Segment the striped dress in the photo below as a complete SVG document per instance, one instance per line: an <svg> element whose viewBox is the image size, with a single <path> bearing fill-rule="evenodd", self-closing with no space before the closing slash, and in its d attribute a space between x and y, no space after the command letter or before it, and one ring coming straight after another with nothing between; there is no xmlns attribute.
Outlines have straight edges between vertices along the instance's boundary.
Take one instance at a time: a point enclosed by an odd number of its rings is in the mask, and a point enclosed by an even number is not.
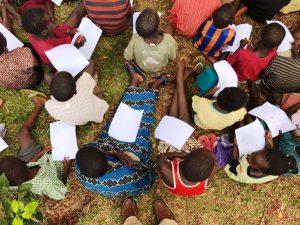
<svg viewBox="0 0 300 225"><path fill-rule="evenodd" d="M300 58L292 59L294 58L285 57L281 56L277 56L271 63L266 71L266 74L272 74L265 79L261 82L271 91L282 93L292 92L300 90Z"/></svg>
<svg viewBox="0 0 300 225"><path fill-rule="evenodd" d="M200 51L209 56L219 57L217 56L219 56L222 49L226 44L232 45L234 41L236 34L236 32L232 29L228 27L221 29L216 28L213 22L213 18L209 18L207 21L202 24L198 31L198 33L194 39L194 46Z"/></svg>
<svg viewBox="0 0 300 225"><path fill-rule="evenodd" d="M131 6L129 0L84 0L85 7L90 18L92 20L101 27L105 35L116 35L121 33L128 28L128 19L127 15L131 12Z"/></svg>

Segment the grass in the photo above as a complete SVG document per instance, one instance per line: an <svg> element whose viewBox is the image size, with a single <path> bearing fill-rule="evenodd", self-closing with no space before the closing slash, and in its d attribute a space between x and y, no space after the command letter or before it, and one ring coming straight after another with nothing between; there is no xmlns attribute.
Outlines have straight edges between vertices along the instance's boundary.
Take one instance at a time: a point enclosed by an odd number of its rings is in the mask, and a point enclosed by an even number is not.
<svg viewBox="0 0 300 225"><path fill-rule="evenodd" d="M249 185L238 183L228 178L223 171L219 170L209 189L203 194L194 198L178 197L171 194L164 188L160 179L158 179L151 190L145 195L136 198L140 211L140 217L144 225L154 224L151 202L157 197L164 198L174 212L179 224L184 225L217 224L234 224L238 225L255 224L263 225L268 224L300 224L300 194L299 190L300 182L300 177L282 177L265 185ZM120 214L120 205L123 199L110 199L86 191L77 180L72 170L68 183L69 191L64 201L54 201L44 197L40 198L42 210L45 218L42 224L114 225L123 223ZM106 116L105 121L109 118L113 109L118 103L122 94L129 83L129 78L124 69L123 62L123 52L132 35L130 28L123 34L116 37L102 37L95 51L93 57L97 62L100 69L99 84L103 90L105 98L111 106ZM19 148L16 137L18 131L22 123L33 106L31 99L17 91L0 88L0 97L6 101L0 109L0 121L6 124L8 131L5 139L10 147L0 155L7 155L16 154ZM48 123L54 120L43 110L38 121L34 134L38 142L46 145L50 143ZM77 127L78 146L95 139L104 124L90 123L84 126ZM168 11L171 5L171 1L147 0L137 0L135 6L137 11L150 7L162 12L162 23L166 22ZM186 55L192 60L204 60L202 56L192 47L191 40L180 36L176 36L179 46L178 56ZM158 120L166 113L172 92L172 84L162 88L155 118ZM300 21L300 12L284 15L278 15L277 19L282 20L292 31ZM56 9L57 18L63 22L77 3L74 3L66 3ZM242 16L237 23L251 23L253 27L253 43L257 42L261 26L251 20L246 16ZM191 79L188 83L188 95L191 96L196 93L196 89ZM46 84L42 85L36 89L49 94ZM20 28L16 27L17 33L24 41L26 37ZM153 139L153 150L155 155L157 142ZM174 71L175 65L171 63L167 70Z"/></svg>

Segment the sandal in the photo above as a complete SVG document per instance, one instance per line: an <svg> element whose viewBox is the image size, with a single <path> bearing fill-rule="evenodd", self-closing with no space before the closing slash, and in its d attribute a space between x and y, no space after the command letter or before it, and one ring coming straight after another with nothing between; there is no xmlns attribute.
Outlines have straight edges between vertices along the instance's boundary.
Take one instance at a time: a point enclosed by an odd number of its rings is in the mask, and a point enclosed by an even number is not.
<svg viewBox="0 0 300 225"><path fill-rule="evenodd" d="M135 77L136 75L142 84L144 82L148 79L147 78L143 71L134 63L130 61L125 61L125 68L128 73L129 74L134 73Z"/></svg>
<svg viewBox="0 0 300 225"><path fill-rule="evenodd" d="M31 98L35 96L40 96L46 99L47 99L47 96L43 93L38 91L27 89L24 89L20 90L20 92L28 95L28 98Z"/></svg>
<svg viewBox="0 0 300 225"><path fill-rule="evenodd" d="M153 79L149 81L149 84L154 83L156 81L162 81L162 84L165 85L167 84L175 81L175 75L172 74L167 72L163 72L165 73L162 73L159 75L152 78Z"/></svg>
<svg viewBox="0 0 300 225"><path fill-rule="evenodd" d="M216 135L212 133L207 134L209 135L203 135L198 138L198 142L202 145L203 145L203 147L213 152L214 149L214 145L215 143L218 139Z"/></svg>

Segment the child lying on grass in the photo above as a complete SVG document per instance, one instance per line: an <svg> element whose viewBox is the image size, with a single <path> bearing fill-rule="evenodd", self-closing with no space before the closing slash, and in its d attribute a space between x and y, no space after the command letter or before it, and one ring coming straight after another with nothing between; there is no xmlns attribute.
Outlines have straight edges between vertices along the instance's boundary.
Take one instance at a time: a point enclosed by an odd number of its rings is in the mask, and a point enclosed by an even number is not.
<svg viewBox="0 0 300 225"><path fill-rule="evenodd" d="M38 118L40 112L46 100L37 96L33 98L35 106L23 124L19 132L18 137L20 148L17 157L13 156L5 156L0 159L0 174L4 173L8 179L11 186L17 186L25 183L32 184L31 192L40 195L46 195L51 198L58 200L63 199L67 190L66 186L65 186L71 164L71 161L65 159L64 162L54 162L50 154L51 150L51 146L47 146L43 150L40 144L36 143L32 135L32 131Z"/></svg>
<svg viewBox="0 0 300 225"><path fill-rule="evenodd" d="M164 142L160 141L158 148L159 155L158 158L158 170L166 188L171 192L177 195L190 196L198 195L204 192L209 185L216 171L214 159L212 152L202 147L194 137L190 137L184 146L181 151L178 150ZM173 94L172 102L169 111L169 115L182 120L187 123L191 123L191 117L185 92L184 81L193 71L186 70L186 60L182 58L177 63L176 85Z"/></svg>

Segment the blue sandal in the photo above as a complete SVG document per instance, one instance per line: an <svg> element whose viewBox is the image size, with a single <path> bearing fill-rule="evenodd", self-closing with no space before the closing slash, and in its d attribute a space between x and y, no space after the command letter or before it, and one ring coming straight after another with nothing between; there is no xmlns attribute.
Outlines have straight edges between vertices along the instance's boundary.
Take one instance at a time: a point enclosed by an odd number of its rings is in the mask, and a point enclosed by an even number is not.
<svg viewBox="0 0 300 225"><path fill-rule="evenodd" d="M146 81L147 79L146 75L143 72L136 64L130 61L125 61L125 69L127 70L128 74L134 73L138 78L141 82L142 83Z"/></svg>
<svg viewBox="0 0 300 225"><path fill-rule="evenodd" d="M152 78L153 79L149 81L150 84L158 80L162 81L162 84L165 85L174 81L175 81L175 76L172 74L167 72L163 72L165 73L162 73L159 75Z"/></svg>

